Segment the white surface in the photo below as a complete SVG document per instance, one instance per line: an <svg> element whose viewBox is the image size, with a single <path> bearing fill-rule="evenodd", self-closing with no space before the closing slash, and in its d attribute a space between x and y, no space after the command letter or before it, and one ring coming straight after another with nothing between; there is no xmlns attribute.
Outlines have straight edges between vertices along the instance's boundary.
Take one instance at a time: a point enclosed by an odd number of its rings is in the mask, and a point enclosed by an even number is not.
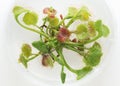
<svg viewBox="0 0 120 86"><path fill-rule="evenodd" d="M116 32L117 37L118 37L116 41L116 47L115 45L116 50L112 50L115 52L112 55L113 58L110 61L108 65L108 68L106 68L103 73L98 76L100 77L97 77L90 82L89 82L82 86L89 86L87 85L92 86L120 86L120 66L119 68L120 62L119 63L120 59L119 54L120 48L120 44L119 46L120 40L118 39L120 36L118 33L120 33L120 31L119 29L117 34ZM0 55L1 53L0 62L0 86L38 86L33 83L27 81L22 78L12 66L10 62L7 60L8 59L1 56L6 53L3 53L3 48L5 47L1 46L0 47ZM120 26L119 24L120 20L119 21L120 17L120 15L119 17L120 12L118 12L120 7L119 4L118 0L113 0L115 1L109 0L107 0L109 6L113 13L114 13L116 21L117 21L118 27ZM9 8L10 10L9 6L12 2L12 0L11 1L10 3L10 0L5 0L3 1L1 0L0 5L0 15L2 15L8 11ZM5 16L0 16L0 41L3 41L2 34L3 36L4 32L2 29L4 29L3 26L4 21L3 19L7 17ZM2 42L0 42L0 45L2 45Z"/></svg>

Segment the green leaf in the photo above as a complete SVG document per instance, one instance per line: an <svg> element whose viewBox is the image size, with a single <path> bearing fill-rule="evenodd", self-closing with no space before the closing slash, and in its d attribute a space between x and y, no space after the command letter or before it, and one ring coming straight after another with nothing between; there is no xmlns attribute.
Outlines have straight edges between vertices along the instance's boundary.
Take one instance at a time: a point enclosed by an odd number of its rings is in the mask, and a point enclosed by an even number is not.
<svg viewBox="0 0 120 86"><path fill-rule="evenodd" d="M96 36L96 31L94 27L95 26L95 22L93 21L89 21L88 24L89 30L88 28L89 36L92 37Z"/></svg>
<svg viewBox="0 0 120 86"><path fill-rule="evenodd" d="M81 79L82 78L88 74L88 73L92 71L92 67L88 66L87 66L83 68L82 69L77 71L77 80Z"/></svg>
<svg viewBox="0 0 120 86"><path fill-rule="evenodd" d="M62 83L65 83L66 75L66 73L64 73L64 67L62 67L61 75L61 79Z"/></svg>
<svg viewBox="0 0 120 86"><path fill-rule="evenodd" d="M102 37L107 37L108 36L110 32L108 27L106 25L102 24L102 21L101 20L97 20L95 23L95 29L98 31L99 35L104 36Z"/></svg>
<svg viewBox="0 0 120 86"><path fill-rule="evenodd" d="M76 30L76 34L80 34L84 32L87 32L87 26L85 24L81 24L79 25L78 25Z"/></svg>
<svg viewBox="0 0 120 86"><path fill-rule="evenodd" d="M99 64L102 54L101 47L96 41L93 45L88 51L84 57L84 60L87 65L93 66L97 66Z"/></svg>
<svg viewBox="0 0 120 86"><path fill-rule="evenodd" d="M40 41L36 41L32 43L33 47L34 47L40 51L40 52L47 53L49 51L47 46L44 42Z"/></svg>
<svg viewBox="0 0 120 86"><path fill-rule="evenodd" d="M35 25L38 21L38 15L34 12L28 12L24 15L23 19L24 23L28 25Z"/></svg>
<svg viewBox="0 0 120 86"><path fill-rule="evenodd" d="M48 19L49 21L50 26L55 27L59 24L59 20L56 16L55 18L50 18Z"/></svg>
<svg viewBox="0 0 120 86"><path fill-rule="evenodd" d="M88 24L89 28L94 28L95 24L95 22L93 21L88 21Z"/></svg>
<svg viewBox="0 0 120 86"><path fill-rule="evenodd" d="M24 56L28 58L31 54L32 49L31 49L30 45L27 44L23 44L21 49Z"/></svg>
<svg viewBox="0 0 120 86"><path fill-rule="evenodd" d="M75 35L77 36L77 39L82 40L86 40L88 38L88 34L84 32L80 34Z"/></svg>
<svg viewBox="0 0 120 86"><path fill-rule="evenodd" d="M79 19L85 21L89 20L90 15L91 16L87 7L83 6L84 7L81 7L80 11L77 16L78 16Z"/></svg>
<svg viewBox="0 0 120 86"><path fill-rule="evenodd" d="M102 34L102 21L101 20L97 20L95 23L95 28L97 32L98 30L98 34L102 36L103 32Z"/></svg>
<svg viewBox="0 0 120 86"><path fill-rule="evenodd" d="M23 54L20 54L20 59L19 57L18 61L23 64L25 68L29 67L27 65L27 61Z"/></svg>
<svg viewBox="0 0 120 86"><path fill-rule="evenodd" d="M19 6L15 6L13 9L13 12L16 17L22 13L25 12L29 11L25 9L24 8Z"/></svg>
<svg viewBox="0 0 120 86"><path fill-rule="evenodd" d="M108 36L110 32L108 27L105 25L102 26L102 31L103 37L107 37Z"/></svg>
<svg viewBox="0 0 120 86"><path fill-rule="evenodd" d="M77 26L76 32L75 32L77 37L79 40L86 39L88 36L87 30L87 26L85 24L81 24Z"/></svg>
<svg viewBox="0 0 120 86"><path fill-rule="evenodd" d="M73 16L78 12L77 8L73 7L69 7L68 12L68 16Z"/></svg>

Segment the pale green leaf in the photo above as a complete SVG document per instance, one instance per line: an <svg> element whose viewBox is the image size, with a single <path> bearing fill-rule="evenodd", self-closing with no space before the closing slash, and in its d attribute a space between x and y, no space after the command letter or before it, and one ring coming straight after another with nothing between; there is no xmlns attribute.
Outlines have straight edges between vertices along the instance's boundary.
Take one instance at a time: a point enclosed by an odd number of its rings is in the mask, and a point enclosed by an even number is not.
<svg viewBox="0 0 120 86"><path fill-rule="evenodd" d="M38 15L34 12L28 12L24 15L23 19L24 23L28 25L35 25L38 21Z"/></svg>
<svg viewBox="0 0 120 86"><path fill-rule="evenodd" d="M108 27L105 25L103 25L102 28L102 33L104 37L107 37L108 36L110 32Z"/></svg>
<svg viewBox="0 0 120 86"><path fill-rule="evenodd" d="M77 16L78 16L79 19L85 21L89 20L90 16L91 16L87 7L83 6L84 7L81 7L80 11Z"/></svg>
<svg viewBox="0 0 120 86"><path fill-rule="evenodd" d="M68 16L73 16L78 12L77 8L73 7L69 7L68 12Z"/></svg>
<svg viewBox="0 0 120 86"><path fill-rule="evenodd" d="M59 22L59 20L56 16L55 18L50 18L48 19L49 21L50 26L54 27L58 26Z"/></svg>
<svg viewBox="0 0 120 86"><path fill-rule="evenodd" d="M25 12L29 11L25 9L24 8L19 6L15 6L13 9L13 12L16 17L22 13Z"/></svg>
<svg viewBox="0 0 120 86"><path fill-rule="evenodd" d="M23 44L21 49L24 56L28 58L31 54L32 49L31 49L30 45L27 44Z"/></svg>
<svg viewBox="0 0 120 86"><path fill-rule="evenodd" d="M86 39L88 36L87 30L87 26L85 24L81 24L77 26L76 32L75 32L77 37L79 40Z"/></svg>
<svg viewBox="0 0 120 86"><path fill-rule="evenodd" d="M23 64L26 69L28 65L27 66L27 61L23 54L20 54L20 59L19 57L18 61Z"/></svg>
<svg viewBox="0 0 120 86"><path fill-rule="evenodd" d="M95 23L94 21L89 21L88 24L89 30L88 28L89 36L92 37L96 36L97 33L96 32L95 27L94 29Z"/></svg>
<svg viewBox="0 0 120 86"><path fill-rule="evenodd" d="M97 20L95 23L95 28L97 32L98 30L98 35L102 36L103 32L102 34L102 21L101 20Z"/></svg>
<svg viewBox="0 0 120 86"><path fill-rule="evenodd" d="M76 30L76 34L80 34L84 32L87 32L87 26L85 24L81 24L77 26Z"/></svg>

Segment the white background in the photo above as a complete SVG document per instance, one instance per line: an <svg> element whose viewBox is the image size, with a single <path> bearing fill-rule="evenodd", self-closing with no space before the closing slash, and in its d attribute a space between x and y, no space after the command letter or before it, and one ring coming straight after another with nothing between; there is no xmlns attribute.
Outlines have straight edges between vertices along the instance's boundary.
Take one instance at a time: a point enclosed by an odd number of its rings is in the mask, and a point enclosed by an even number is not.
<svg viewBox="0 0 120 86"><path fill-rule="evenodd" d="M119 55L120 49L120 38L119 40L120 35L118 34L117 34L117 38L118 40L116 42L116 50L112 50L115 52L113 54L114 58L109 63L109 64L108 68L105 69L103 73L99 75L100 76L94 79L90 82L89 82L82 86L89 86L87 85L92 86L120 86L120 53ZM0 57L0 86L38 86L25 80L16 72L9 61L6 59L8 58ZM6 17L7 16L1 16L2 15L3 15L8 11L9 7L8 5L12 5L10 4L14 1L12 0L0 0L0 43L1 47L0 45L0 51L1 57L3 53L2 52L2 44L1 42L5 39L2 39L2 34L3 34L1 29L4 29L3 26L4 21ZM110 8L114 15L117 25L118 31L119 31L118 33L120 33L120 23L119 25L120 21L120 1L118 0L106 0Z"/></svg>

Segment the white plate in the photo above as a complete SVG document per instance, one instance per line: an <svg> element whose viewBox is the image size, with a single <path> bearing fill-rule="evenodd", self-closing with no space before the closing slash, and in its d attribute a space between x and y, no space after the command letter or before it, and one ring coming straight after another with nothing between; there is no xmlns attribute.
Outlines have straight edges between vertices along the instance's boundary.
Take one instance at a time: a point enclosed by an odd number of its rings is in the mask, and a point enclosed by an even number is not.
<svg viewBox="0 0 120 86"><path fill-rule="evenodd" d="M101 44L103 47L103 49L104 55L100 65L91 73L87 76L81 80L77 81L75 79L74 75L66 71L68 75L67 77L67 81L65 84L65 86L70 86L80 85L86 83L91 80L97 75L103 71L106 66L107 62L108 64L109 59L108 59L110 55L107 53L112 51L110 50L113 49L114 45L115 38L115 34L113 33L118 33L115 31L117 31L115 27L115 23L112 15L104 0L98 0L100 1L92 0L93 1L85 0L62 0L58 1L54 0L52 1L44 0L36 0L32 1L24 0L18 0L9 8L11 8L9 14L8 12L7 22L5 23L5 27L3 36L5 40L3 40L3 45L5 50L6 49L4 57L8 58L8 56L10 60L13 65L19 73L20 74L30 81L32 82L36 82L38 84L46 86L56 86L61 85L60 80L60 67L56 64L54 68L52 69L48 69L41 66L39 58L35 60L30 63L30 67L26 70L19 64L18 65L17 61L20 51L20 47L22 43L30 43L34 40L38 40L38 36L31 32L25 30L20 27L16 22L13 16L12 12L12 8L14 5L18 5L23 6L30 9L34 10L42 14L42 10L45 6L46 7L52 6L58 10L58 14L61 13L67 14L66 13L66 11L68 7L73 6L80 7L83 5L87 6L90 10L93 15L97 19L102 19L104 23L108 25L110 28L111 33L109 37L105 39L100 40ZM78 68L79 60L78 58L74 59L68 59L73 57L68 57L70 58L67 58L69 63L71 63L74 67ZM71 56L70 53L67 53L66 56ZM77 55L76 56L77 58ZM78 62L75 62L76 61Z"/></svg>

